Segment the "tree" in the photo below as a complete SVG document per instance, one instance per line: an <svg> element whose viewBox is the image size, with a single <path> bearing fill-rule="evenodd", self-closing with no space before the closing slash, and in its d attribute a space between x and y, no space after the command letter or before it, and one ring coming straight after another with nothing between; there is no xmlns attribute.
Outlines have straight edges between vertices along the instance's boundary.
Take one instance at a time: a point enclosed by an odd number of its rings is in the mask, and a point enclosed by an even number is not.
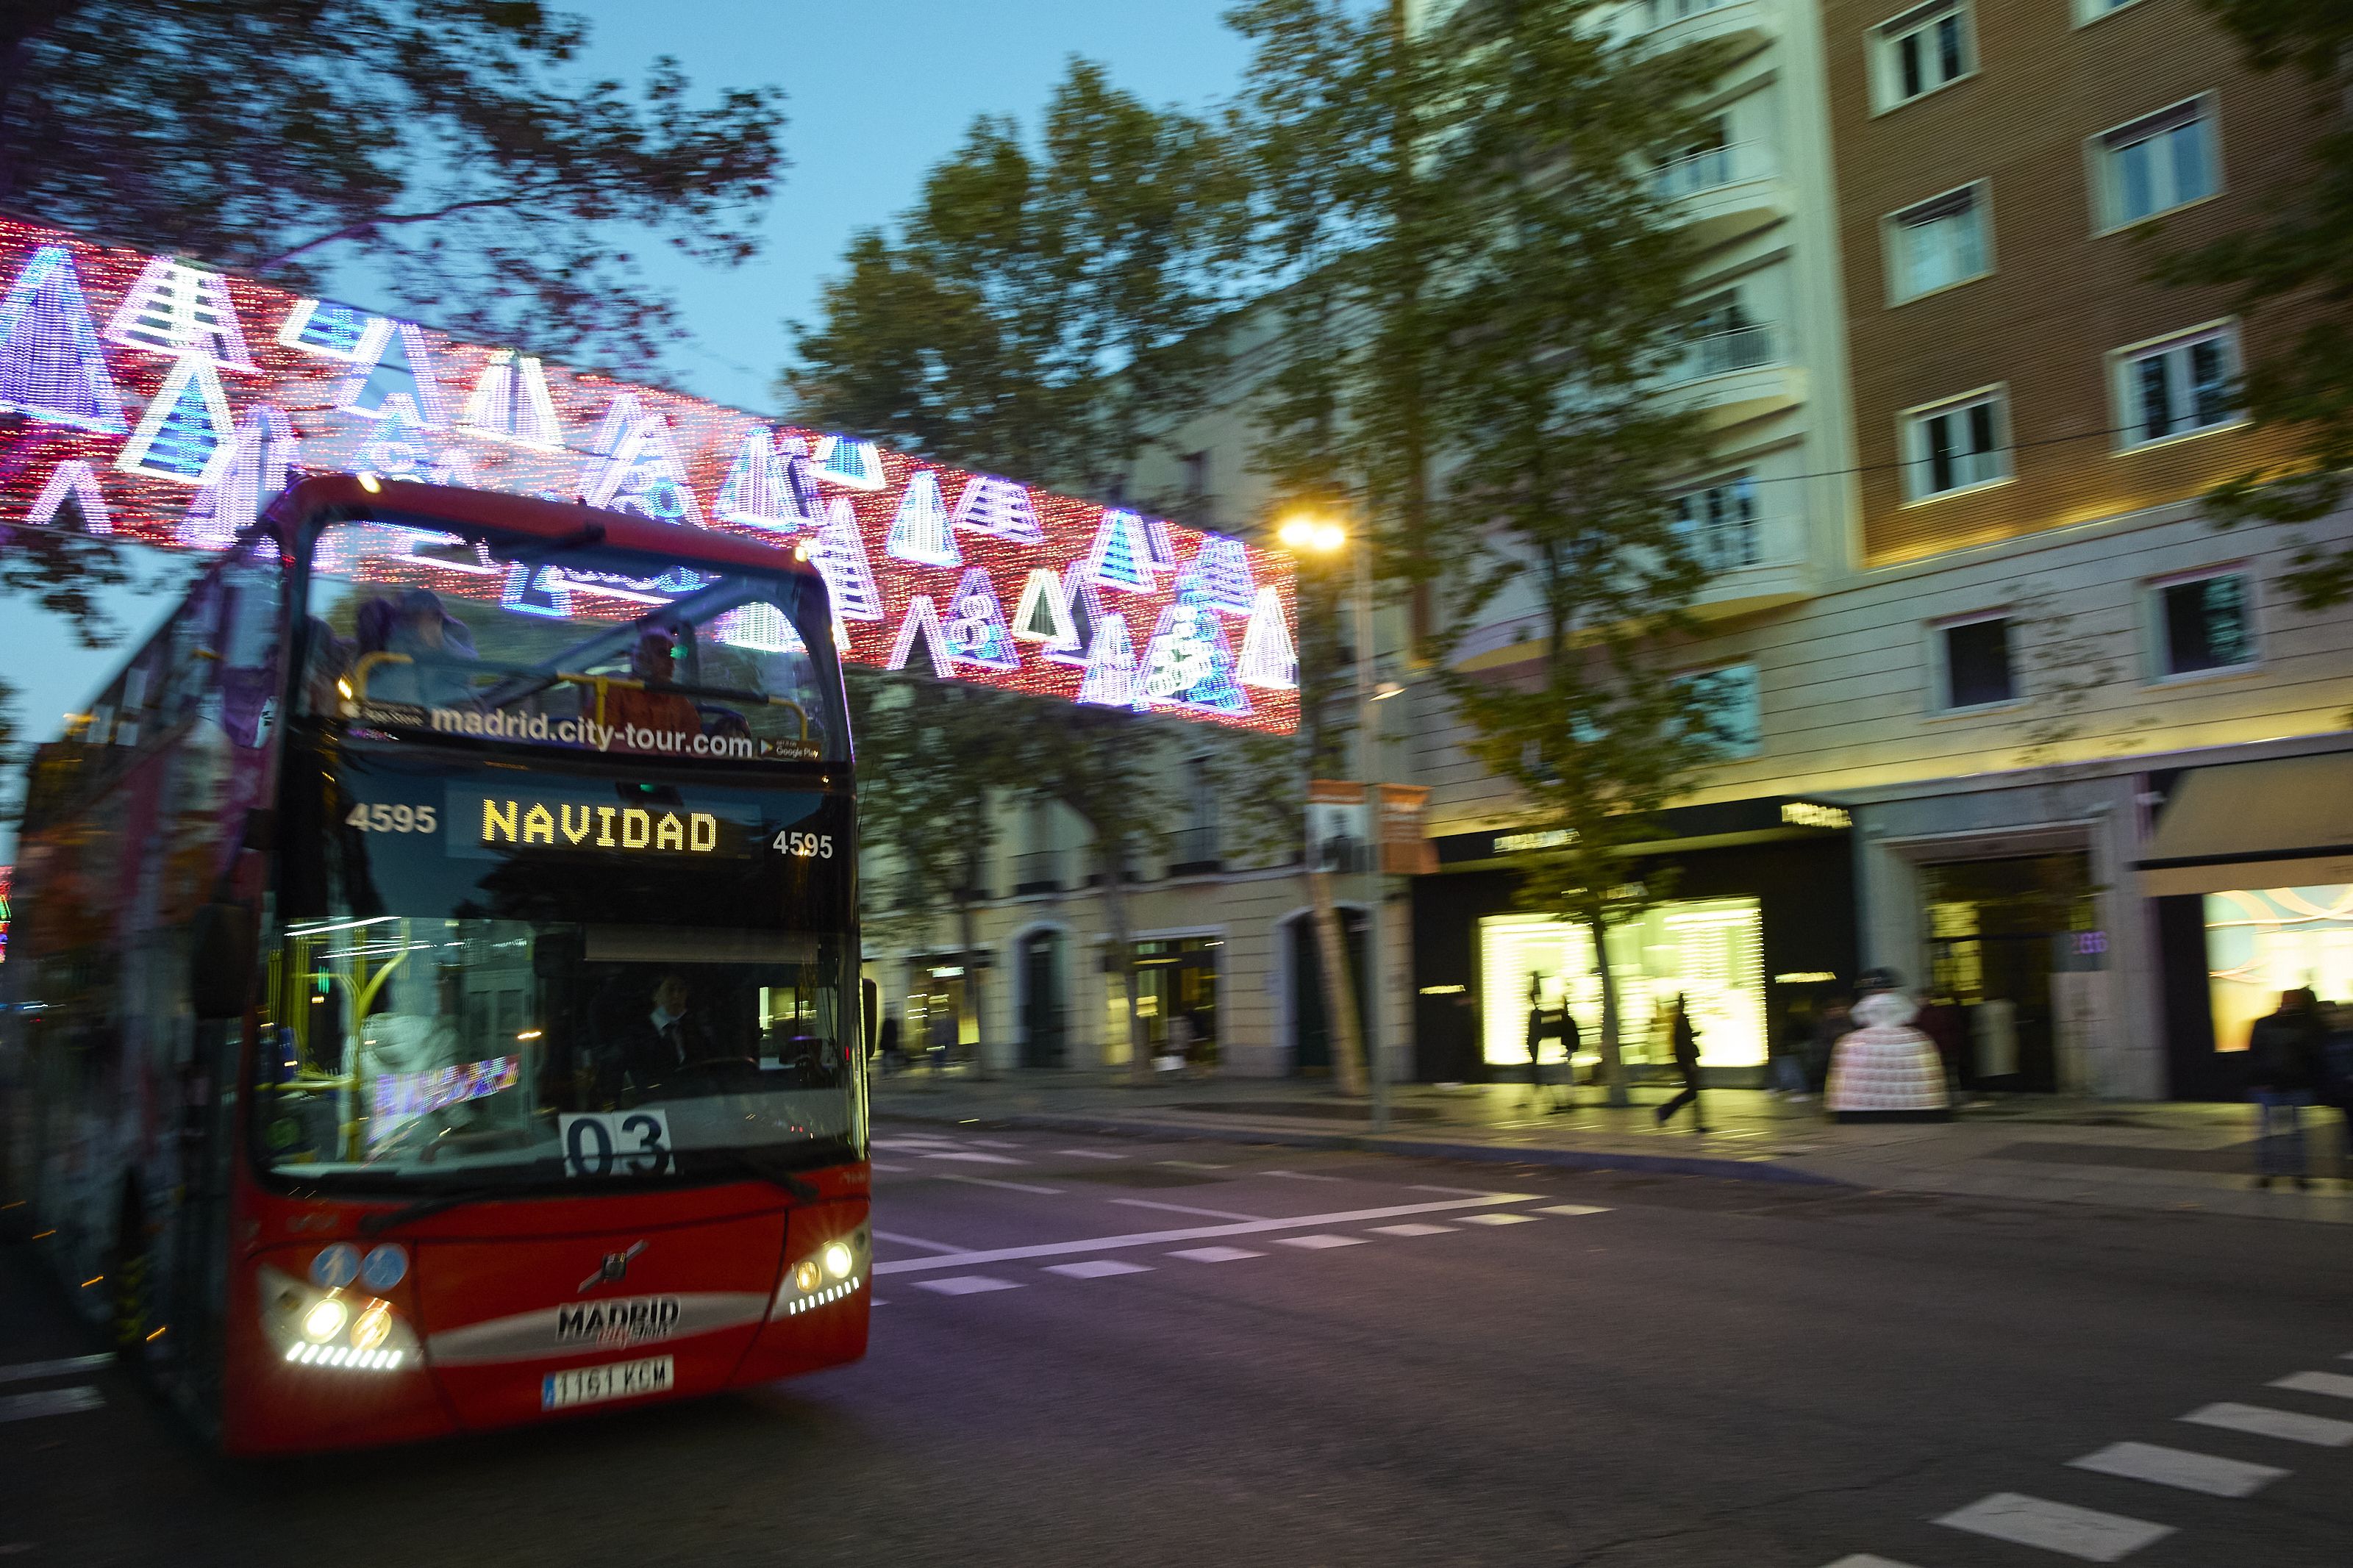
<svg viewBox="0 0 2353 1568"><path fill-rule="evenodd" d="M1640 914L1664 889L1629 875L1629 849L1656 834L1656 813L1691 786L1714 752L1716 720L1707 689L1673 672L1671 660L1705 572L1674 523L1671 488L1705 448L1693 415L1662 389L1686 354L1688 250L1659 205L1649 172L1690 140L1692 103L1719 68L1713 51L1657 52L1611 39L1596 0L1491 0L1456 16L1449 99L1461 106L1431 144L1458 211L1449 226L1479 240L1451 269L1440 313L1450 346L1435 403L1452 467L1446 476L1446 513L1481 525L1432 530L1425 546L1448 574L1457 637L1507 592L1525 596L1539 635L1533 668L1516 679L1481 678L1439 665L1439 679L1469 731L1467 749L1495 775L1516 785L1535 828L1559 837L1525 881L1524 904L1582 923L1591 933L1603 1005L1601 1054L1614 1104L1625 1102L1618 994L1607 955L1609 930Z"/></svg>
<svg viewBox="0 0 2353 1568"><path fill-rule="evenodd" d="M2346 0L2201 0L2207 9L2241 40L2249 61L2257 70L2301 74L2321 130L2313 145L2314 176L2263 224L2164 260L2157 275L2173 284L2233 286L2241 311L2291 304L2307 319L2289 342L2246 368L2243 401L2257 425L2296 431L2299 447L2287 460L2237 476L2209 492L2209 511L2223 528L2252 521L2309 525L2337 513L2347 498L2348 472L2353 470L2353 116L2347 108L2353 87L2353 4ZM2316 609L2353 598L2353 546L2341 538L2301 540L2284 580L2303 608Z"/></svg>

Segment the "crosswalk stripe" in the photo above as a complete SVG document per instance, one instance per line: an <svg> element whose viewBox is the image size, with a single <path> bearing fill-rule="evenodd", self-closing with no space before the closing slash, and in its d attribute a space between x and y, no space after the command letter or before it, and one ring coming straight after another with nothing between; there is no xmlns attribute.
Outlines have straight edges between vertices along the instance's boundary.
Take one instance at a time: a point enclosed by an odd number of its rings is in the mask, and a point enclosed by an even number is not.
<svg viewBox="0 0 2353 1568"><path fill-rule="evenodd" d="M1535 1213L1564 1216L1575 1216L1610 1212L1607 1206L1577 1204L1570 1204L1547 1206L1536 1209Z"/></svg>
<svg viewBox="0 0 2353 1568"><path fill-rule="evenodd" d="M43 1379L100 1368L115 1360L111 1353L96 1353L0 1367L0 1384Z"/></svg>
<svg viewBox="0 0 2353 1568"><path fill-rule="evenodd" d="M2268 1385L2272 1387L2342 1398L2353 1399L2353 1375L2316 1372L2302 1372L2274 1380Z"/></svg>
<svg viewBox="0 0 2353 1568"><path fill-rule="evenodd" d="M2326 1447L2341 1447L2353 1445L2353 1423L2231 1402L2208 1405L2179 1418L2183 1422Z"/></svg>
<svg viewBox="0 0 2353 1568"><path fill-rule="evenodd" d="M1488 1226L1504 1226L1534 1222L1534 1215L1515 1213L1487 1213L1460 1215L1461 1223Z"/></svg>
<svg viewBox="0 0 2353 1568"><path fill-rule="evenodd" d="M903 1173L910 1168L901 1164L871 1160L869 1163L871 1171L892 1173Z"/></svg>
<svg viewBox="0 0 2353 1568"><path fill-rule="evenodd" d="M1268 1217L1221 1210L1136 1198L1114 1198L1107 1201L1120 1205L1234 1221L1252 1221Z"/></svg>
<svg viewBox="0 0 2353 1568"><path fill-rule="evenodd" d="M1245 1248L1228 1247L1209 1247L1172 1251L1168 1256L1203 1263L1219 1263L1263 1257L1262 1253Z"/></svg>
<svg viewBox="0 0 2353 1568"><path fill-rule="evenodd" d="M965 1275L913 1281L920 1288L943 1294L955 1296L1022 1288L1018 1282L981 1275Z"/></svg>
<svg viewBox="0 0 2353 1568"><path fill-rule="evenodd" d="M1451 1226L1413 1223L1370 1227L1377 1233L1390 1236L1409 1237L1451 1233L1456 1228Z"/></svg>
<svg viewBox="0 0 2353 1568"><path fill-rule="evenodd" d="M2276 1468L2139 1442L2119 1442L2070 1462L2075 1468L2226 1498L2244 1498L2292 1472Z"/></svg>
<svg viewBox="0 0 2353 1568"><path fill-rule="evenodd" d="M1282 1237L1274 1238L1277 1244L1304 1249L1326 1249L1367 1244L1365 1237L1326 1234L1312 1234L1299 1237Z"/></svg>
<svg viewBox="0 0 2353 1568"><path fill-rule="evenodd" d="M76 1385L68 1387L36 1391L0 1397L0 1423L80 1412L100 1407L104 1401L98 1389L90 1385Z"/></svg>
<svg viewBox="0 0 2353 1568"><path fill-rule="evenodd" d="M1047 1266L1047 1271L1075 1279L1092 1279L1150 1271L1150 1267L1113 1259L1093 1259L1075 1263Z"/></svg>
<svg viewBox="0 0 2353 1568"><path fill-rule="evenodd" d="M1300 1180L1320 1183L1341 1183L1345 1179L1327 1175L1296 1172L1286 1170L1271 1170L1261 1173L1264 1176Z"/></svg>
<svg viewBox="0 0 2353 1568"><path fill-rule="evenodd" d="M1828 1565L1827 1568L1911 1568L1911 1565L1871 1554L1852 1554Z"/></svg>
<svg viewBox="0 0 2353 1568"><path fill-rule="evenodd" d="M1019 1143L997 1140L976 1138L971 1140L974 1144L980 1147L997 1149L1018 1149L1024 1146Z"/></svg>
<svg viewBox="0 0 2353 1568"><path fill-rule="evenodd" d="M966 1249L959 1246L935 1242L907 1235L877 1229L872 1232L874 1238L943 1255L958 1253Z"/></svg>
<svg viewBox="0 0 2353 1568"><path fill-rule="evenodd" d="M1062 1155L1114 1162L1127 1158L1124 1154L1092 1150L1071 1148L1054 1151Z"/></svg>
<svg viewBox="0 0 2353 1568"><path fill-rule="evenodd" d="M2097 1563L2115 1563L2145 1546L2175 1531L2173 1527L2016 1493L1997 1492L1933 1521L1943 1526Z"/></svg>

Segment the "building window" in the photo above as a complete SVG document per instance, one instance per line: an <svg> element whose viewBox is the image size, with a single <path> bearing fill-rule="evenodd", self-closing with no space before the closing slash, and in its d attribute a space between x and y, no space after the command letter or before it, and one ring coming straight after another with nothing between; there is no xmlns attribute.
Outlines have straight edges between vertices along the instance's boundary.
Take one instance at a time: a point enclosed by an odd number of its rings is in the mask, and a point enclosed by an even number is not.
<svg viewBox="0 0 2353 1568"><path fill-rule="evenodd" d="M2106 132L2094 144L2105 227L2113 228L2136 223L2166 211L2213 195L2220 188L2211 98L2199 98Z"/></svg>
<svg viewBox="0 0 2353 1568"><path fill-rule="evenodd" d="M1920 500L1997 481L2007 476L2000 393L1984 393L1905 415L1907 493L1910 500Z"/></svg>
<svg viewBox="0 0 2353 1568"><path fill-rule="evenodd" d="M2138 0L2075 0L2078 25L2085 25L2139 3Z"/></svg>
<svg viewBox="0 0 2353 1568"><path fill-rule="evenodd" d="M1701 565L1712 574L1758 565L1763 557L1754 482L1744 474L1677 497L1675 527Z"/></svg>
<svg viewBox="0 0 2353 1568"><path fill-rule="evenodd" d="M1934 0L1881 24L1874 30L1880 108L1892 108L1925 95L1962 78L1971 69L1966 8L1960 0Z"/></svg>
<svg viewBox="0 0 2353 1568"><path fill-rule="evenodd" d="M1679 677L1681 683L1699 700L1706 748L1719 759L1753 757L1762 751L1761 713L1757 667L1753 663L1742 663Z"/></svg>
<svg viewBox="0 0 2353 1568"><path fill-rule="evenodd" d="M1630 1018L1661 1017L1667 1004L1680 994L1692 1012L1703 1068L1761 1068L1767 1058L1766 977L1760 900L1753 895L1662 900L1629 922L1609 929L1606 949L1620 1006ZM1549 1012L1566 1007L1577 1022L1585 1051L1592 1051L1601 1039L1601 990L1590 932L1585 925L1537 914L1507 913L1483 917L1478 921L1482 1055L1492 1066L1525 1068L1527 1023L1531 1005ZM1630 1049L1656 1060L1667 1058L1669 1042L1629 1029ZM1556 1067L1558 1047L1546 1040L1545 1066Z"/></svg>
<svg viewBox="0 0 2353 1568"><path fill-rule="evenodd" d="M2243 573L2228 572L2160 583L2152 589L2160 676L2173 677L2245 668L2256 663L2252 582Z"/></svg>
<svg viewBox="0 0 2353 1568"><path fill-rule="evenodd" d="M1959 710L2011 702L2018 697L2012 662L2011 622L2006 615L1995 614L1945 623L1936 628L1942 685L1939 706L1947 710Z"/></svg>
<svg viewBox="0 0 2353 1568"><path fill-rule="evenodd" d="M1179 458L1184 497L1189 500L1202 500L1209 494L1210 456L1207 450L1182 454Z"/></svg>
<svg viewBox="0 0 2353 1568"><path fill-rule="evenodd" d="M1890 249L1891 302L1897 303L1989 273L1986 212L1989 205L1983 182L1977 182L1892 215L1887 221L1887 238Z"/></svg>
<svg viewBox="0 0 2353 1568"><path fill-rule="evenodd" d="M2185 334L2159 342L2117 353L2121 446L2132 447L2215 428L2236 422L2241 416L2232 395L2236 369L2235 333L2227 326Z"/></svg>

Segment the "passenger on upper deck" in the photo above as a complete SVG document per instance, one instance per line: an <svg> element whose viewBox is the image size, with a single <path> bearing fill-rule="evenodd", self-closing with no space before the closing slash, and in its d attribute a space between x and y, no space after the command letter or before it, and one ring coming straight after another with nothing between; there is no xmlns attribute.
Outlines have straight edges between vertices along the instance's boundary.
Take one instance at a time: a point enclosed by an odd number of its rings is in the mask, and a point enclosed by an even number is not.
<svg viewBox="0 0 2353 1568"><path fill-rule="evenodd" d="M673 689L676 664L691 630L649 626L641 633L630 653L631 674L644 684L644 689L613 687L606 692L603 721L609 725L629 724L661 732L694 734L702 732L701 718L691 700Z"/></svg>

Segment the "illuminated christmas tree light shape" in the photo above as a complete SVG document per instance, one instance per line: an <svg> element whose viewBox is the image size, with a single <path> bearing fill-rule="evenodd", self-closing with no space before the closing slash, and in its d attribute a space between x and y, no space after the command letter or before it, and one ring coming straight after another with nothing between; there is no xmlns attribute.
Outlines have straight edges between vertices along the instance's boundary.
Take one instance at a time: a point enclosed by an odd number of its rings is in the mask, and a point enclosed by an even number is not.
<svg viewBox="0 0 2353 1568"><path fill-rule="evenodd" d="M975 530L1021 543L1040 544L1044 542L1029 489L1016 481L987 476L976 476L967 481L955 503L951 521L955 528Z"/></svg>
<svg viewBox="0 0 2353 1568"><path fill-rule="evenodd" d="M911 475L885 539L887 553L916 564L947 567L962 566L963 557L955 539L934 475L929 469L917 469Z"/></svg>
<svg viewBox="0 0 2353 1568"><path fill-rule="evenodd" d="M885 480L880 452L875 443L836 436L822 436L818 438L812 460L818 479L845 488L871 491L884 489Z"/></svg>
<svg viewBox="0 0 2353 1568"><path fill-rule="evenodd" d="M1253 611L1257 589L1241 541L1219 534L1208 534L1189 567L1179 578L1180 590L1190 583L1215 609L1227 615L1246 616Z"/></svg>
<svg viewBox="0 0 2353 1568"><path fill-rule="evenodd" d="M1155 587L1148 534L1136 512L1112 509L1106 510L1082 569L1082 582L1133 593L1149 593Z"/></svg>
<svg viewBox="0 0 2353 1568"><path fill-rule="evenodd" d="M1235 679L1233 658L1224 636L1222 618L1201 593L1184 589L1163 611L1144 656L1139 671L1140 700L1153 707L1172 706L1229 716L1243 716L1252 711L1249 699Z"/></svg>
<svg viewBox="0 0 2353 1568"><path fill-rule="evenodd" d="M572 592L568 580L560 568L521 562L510 567L501 597L501 607L511 612L557 618L569 618L572 614Z"/></svg>
<svg viewBox="0 0 2353 1568"><path fill-rule="evenodd" d="M1277 589L1271 585L1259 589L1245 630L1235 678L1243 685L1266 689L1296 689L1299 683L1297 655Z"/></svg>
<svg viewBox="0 0 2353 1568"><path fill-rule="evenodd" d="M67 247L50 245L36 250L0 300L0 414L20 414L31 419L118 436L128 428L121 397L111 379L97 331Z"/></svg>
<svg viewBox="0 0 2353 1568"><path fill-rule="evenodd" d="M1084 671L1076 700L1080 703L1133 710L1139 706L1140 689L1135 677L1134 650L1124 615L1111 614L1103 616L1095 627L1086 658Z"/></svg>
<svg viewBox="0 0 2353 1568"><path fill-rule="evenodd" d="M1145 518L1144 526L1152 564L1157 570L1174 572L1177 565L1174 547L1166 522L1160 518Z"/></svg>
<svg viewBox="0 0 2353 1568"><path fill-rule="evenodd" d="M228 449L232 424L228 405L213 365L205 356L192 354L176 363L120 451L115 466L123 472L147 475L195 485L213 482Z"/></svg>
<svg viewBox="0 0 2353 1568"><path fill-rule="evenodd" d="M540 359L501 349L494 351L481 372L459 417L458 429L467 434L535 450L562 451L565 443Z"/></svg>
<svg viewBox="0 0 2353 1568"><path fill-rule="evenodd" d="M791 468L796 454L778 448L765 430L755 429L745 433L717 498L716 511L721 521L733 524L782 532L791 532L819 520L816 508L805 502L814 500L813 485L806 497Z"/></svg>
<svg viewBox="0 0 2353 1568"><path fill-rule="evenodd" d="M583 498L589 505L634 513L655 521L703 528L707 524L678 451L666 416L645 408L630 392L617 393L598 429L592 449L603 456L588 465L583 479Z"/></svg>
<svg viewBox="0 0 2353 1568"><path fill-rule="evenodd" d="M770 603L754 602L723 614L713 621L712 630L718 640L726 645L752 651L773 653L807 653L808 649L781 609Z"/></svg>
<svg viewBox="0 0 2353 1568"><path fill-rule="evenodd" d="M199 355L215 367L243 372L256 371L223 276L159 257L150 260L125 295L104 331L106 339L121 346L183 358Z"/></svg>
<svg viewBox="0 0 2353 1568"><path fill-rule="evenodd" d="M348 363L374 363L393 331L392 321L346 306L311 299L299 300L279 329L276 340L282 345L311 355Z"/></svg>
<svg viewBox="0 0 2353 1568"><path fill-rule="evenodd" d="M828 504L827 521L810 544L808 560L828 584L835 620L879 622L885 618L881 600L849 500L838 497Z"/></svg>
<svg viewBox="0 0 2353 1568"><path fill-rule="evenodd" d="M385 418L397 412L425 428L442 429L449 424L448 400L435 369L431 347L421 329L410 322L397 321L375 342L375 350L336 385L332 402L339 410L370 418Z"/></svg>
<svg viewBox="0 0 2353 1568"><path fill-rule="evenodd" d="M238 425L218 474L198 491L175 529L175 542L185 547L212 551L226 549L243 530L255 525L267 504L284 489L300 458L292 428L283 412L264 405L252 409Z"/></svg>
<svg viewBox="0 0 2353 1568"><path fill-rule="evenodd" d="M25 521L32 526L75 527L93 535L111 535L111 521L94 468L85 460L70 459L58 463L30 508Z"/></svg>
<svg viewBox="0 0 2353 1568"><path fill-rule="evenodd" d="M954 677L953 661L933 599L925 594L912 597L886 662L886 668L895 671L906 668L919 633L923 640L935 678L947 679Z"/></svg>
<svg viewBox="0 0 2353 1568"><path fill-rule="evenodd" d="M426 482L466 489L480 488L471 458L464 450L452 447L437 453L428 464L424 476Z"/></svg>
<svg viewBox="0 0 2353 1568"><path fill-rule="evenodd" d="M958 663L1004 672L1018 670L1020 660L987 571L976 566L968 569L959 583L944 628L951 657Z"/></svg>
<svg viewBox="0 0 2353 1568"><path fill-rule="evenodd" d="M1037 567L1028 574L1012 624L1012 634L1017 639L1042 644L1041 656L1060 662L1083 663L1084 649L1071 608L1059 574L1052 567Z"/></svg>

